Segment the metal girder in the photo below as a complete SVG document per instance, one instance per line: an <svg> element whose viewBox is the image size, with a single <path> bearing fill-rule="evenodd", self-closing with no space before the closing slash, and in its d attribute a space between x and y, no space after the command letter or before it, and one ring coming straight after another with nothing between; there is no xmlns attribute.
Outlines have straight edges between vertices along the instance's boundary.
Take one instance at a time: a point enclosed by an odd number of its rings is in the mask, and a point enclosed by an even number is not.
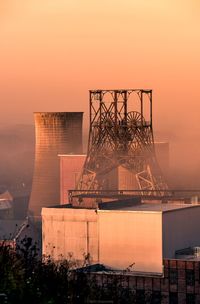
<svg viewBox="0 0 200 304"><path fill-rule="evenodd" d="M87 156L80 179L76 187L77 190L87 190L104 189L105 185L105 175L118 166L122 166L135 173L138 184L140 190L146 189L157 190L167 189L167 185L163 179L155 156L154 145L152 121L152 90L134 89L120 90L94 90L90 91L90 127ZM137 101L137 110L135 110L135 105Z"/></svg>

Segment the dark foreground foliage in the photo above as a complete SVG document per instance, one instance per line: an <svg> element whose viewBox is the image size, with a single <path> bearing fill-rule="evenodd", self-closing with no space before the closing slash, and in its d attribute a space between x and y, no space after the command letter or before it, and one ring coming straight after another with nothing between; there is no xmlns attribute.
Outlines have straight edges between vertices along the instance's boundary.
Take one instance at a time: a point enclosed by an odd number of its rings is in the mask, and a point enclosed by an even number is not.
<svg viewBox="0 0 200 304"><path fill-rule="evenodd" d="M0 304L5 303L10 304L15 303L39 304L70 303L80 304L89 303L151 303L151 296L144 297L142 294L141 299L131 290L122 286L119 279L115 276L110 276L111 279L105 284L100 283L96 277L91 274L85 273L80 271L78 272L74 270L76 266L72 260L65 260L55 264L50 258L43 260L38 257L37 249L30 238L25 238L17 248L13 248L5 243L0 245Z"/></svg>

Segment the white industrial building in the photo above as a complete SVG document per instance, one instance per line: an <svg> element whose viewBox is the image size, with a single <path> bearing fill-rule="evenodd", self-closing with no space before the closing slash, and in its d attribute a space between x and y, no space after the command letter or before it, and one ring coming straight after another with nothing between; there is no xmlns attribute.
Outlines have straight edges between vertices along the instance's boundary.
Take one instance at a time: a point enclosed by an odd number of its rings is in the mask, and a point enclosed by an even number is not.
<svg viewBox="0 0 200 304"><path fill-rule="evenodd" d="M85 256L89 254L91 263L99 263L111 268L123 270L130 268L134 271L159 274L163 274L163 259L171 259L175 257L175 251L189 247L200 246L200 206L193 204L185 204L180 202L162 203L133 203L130 207L130 201L127 208L126 202L122 202L121 206L114 207L114 203L111 204L112 208L103 207L97 210L93 209L72 208L68 205L42 209L43 245L43 254L52 256L53 259L57 260L71 256L78 261L83 261Z"/></svg>

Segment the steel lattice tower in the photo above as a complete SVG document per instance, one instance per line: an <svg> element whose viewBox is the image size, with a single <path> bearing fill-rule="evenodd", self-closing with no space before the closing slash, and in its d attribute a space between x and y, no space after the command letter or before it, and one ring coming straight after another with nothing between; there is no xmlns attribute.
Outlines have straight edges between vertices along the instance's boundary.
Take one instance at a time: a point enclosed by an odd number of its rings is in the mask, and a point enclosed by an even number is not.
<svg viewBox="0 0 200 304"><path fill-rule="evenodd" d="M77 190L103 190L105 187L105 175L118 166L122 166L135 173L139 190L152 190L160 190L160 193L168 188L164 181L157 162L154 147L154 143L152 121L152 90L130 89L125 90L93 90L89 92L90 96L90 127L87 156L81 177L77 185ZM139 110L134 110L134 101L133 97L139 101ZM148 109L148 119L143 115ZM130 112L129 108L133 108Z"/></svg>

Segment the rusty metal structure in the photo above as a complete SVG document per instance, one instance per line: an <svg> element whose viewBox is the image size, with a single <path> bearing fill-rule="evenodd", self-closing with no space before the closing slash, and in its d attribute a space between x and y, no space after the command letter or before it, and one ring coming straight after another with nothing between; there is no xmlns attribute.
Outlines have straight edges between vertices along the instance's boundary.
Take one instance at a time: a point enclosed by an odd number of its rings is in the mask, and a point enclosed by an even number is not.
<svg viewBox="0 0 200 304"><path fill-rule="evenodd" d="M90 126L87 156L79 182L77 184L76 190L82 191L97 190L103 190L106 186L106 176L110 171L119 166L122 166L135 173L138 185L138 189L145 192L149 190L151 195L153 189L162 196L164 190L168 189L167 185L164 180L157 162L154 147L154 143L152 119L152 90L134 89L128 89L126 90L92 90L89 92L90 104Z"/></svg>

